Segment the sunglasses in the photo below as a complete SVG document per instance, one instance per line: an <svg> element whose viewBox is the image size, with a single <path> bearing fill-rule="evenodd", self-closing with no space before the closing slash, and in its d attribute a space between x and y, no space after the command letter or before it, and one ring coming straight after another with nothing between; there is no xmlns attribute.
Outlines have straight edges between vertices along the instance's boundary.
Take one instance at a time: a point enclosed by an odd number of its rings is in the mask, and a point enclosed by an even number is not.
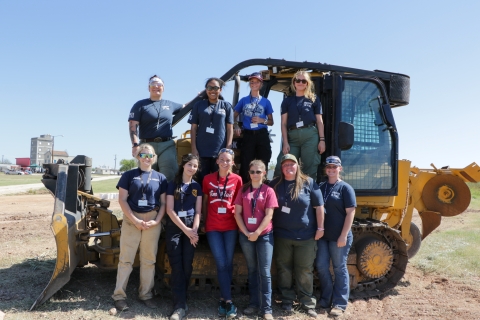
<svg viewBox="0 0 480 320"><path fill-rule="evenodd" d="M161 83L156 82L154 83L150 83L150 87L163 87L163 84Z"/></svg>
<svg viewBox="0 0 480 320"><path fill-rule="evenodd" d="M254 174L262 174L263 172L259 170L255 171L256 170L249 170L249 173L253 175Z"/></svg>
<svg viewBox="0 0 480 320"><path fill-rule="evenodd" d="M221 87L215 86L208 86L205 88L209 91L218 91L220 88Z"/></svg>
<svg viewBox="0 0 480 320"><path fill-rule="evenodd" d="M139 153L139 157L143 159L147 158L152 159L155 155L156 154L144 153Z"/></svg>
<svg viewBox="0 0 480 320"><path fill-rule="evenodd" d="M299 83L306 84L307 82L307 80L303 79L295 79L294 81L295 83Z"/></svg>
<svg viewBox="0 0 480 320"><path fill-rule="evenodd" d="M283 166L281 167L292 167L296 165L296 163L286 163L281 165Z"/></svg>
<svg viewBox="0 0 480 320"><path fill-rule="evenodd" d="M226 148L222 148L222 150L221 148L218 154L219 155L223 153L228 153L232 155L234 155L234 151L230 149Z"/></svg>
<svg viewBox="0 0 480 320"><path fill-rule="evenodd" d="M335 169L339 167L336 165L328 165L324 168L329 169Z"/></svg>

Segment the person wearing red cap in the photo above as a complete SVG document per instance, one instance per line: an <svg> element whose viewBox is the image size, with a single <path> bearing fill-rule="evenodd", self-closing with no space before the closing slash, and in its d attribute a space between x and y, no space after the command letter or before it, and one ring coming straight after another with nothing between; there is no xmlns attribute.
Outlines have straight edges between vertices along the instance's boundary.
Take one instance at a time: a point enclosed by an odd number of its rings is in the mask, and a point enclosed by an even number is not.
<svg viewBox="0 0 480 320"><path fill-rule="evenodd" d="M268 129L268 126L274 125L273 116L273 108L270 101L266 98L261 96L260 92L263 82L263 78L260 73L256 72L249 75L249 85L251 90L249 95L240 99L234 109L234 120L241 114L243 115L242 123L243 129L243 142L241 148L241 161L240 174L244 183L248 182L250 178L248 171L250 162L255 159L262 160L267 168L272 154ZM234 122L233 128L236 135L239 137L242 131L238 122Z"/></svg>

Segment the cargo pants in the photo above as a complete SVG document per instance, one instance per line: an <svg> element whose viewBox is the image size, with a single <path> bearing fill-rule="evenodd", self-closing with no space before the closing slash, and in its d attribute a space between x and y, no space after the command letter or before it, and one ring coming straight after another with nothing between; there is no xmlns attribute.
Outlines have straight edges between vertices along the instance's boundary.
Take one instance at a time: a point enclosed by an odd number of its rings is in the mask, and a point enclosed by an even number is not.
<svg viewBox="0 0 480 320"><path fill-rule="evenodd" d="M139 300L147 300L153 298L152 290L154 286L155 265L159 239L161 231L161 223L146 230L138 230L135 226L129 219L125 217L121 227L120 248L120 253L117 274L116 287L112 296L115 301L120 300L125 300L127 296L126 291L127 284L132 270L137 250L140 249L139 257L140 259L140 275ZM156 209L146 213L139 213L133 212L134 216L141 220L146 221L154 220L157 214Z"/></svg>

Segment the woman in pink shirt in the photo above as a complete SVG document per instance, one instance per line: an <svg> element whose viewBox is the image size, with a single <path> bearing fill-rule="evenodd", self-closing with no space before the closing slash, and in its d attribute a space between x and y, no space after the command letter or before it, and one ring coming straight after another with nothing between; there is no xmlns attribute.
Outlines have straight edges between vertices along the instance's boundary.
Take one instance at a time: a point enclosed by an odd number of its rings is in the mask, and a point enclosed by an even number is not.
<svg viewBox="0 0 480 320"><path fill-rule="evenodd" d="M273 320L271 302L271 273L270 273L274 242L273 237L272 219L274 208L278 207L276 195L274 190L266 184L263 183L266 177L266 168L264 163L260 160L254 160L250 162L249 168L250 182L244 185L235 200L235 218L240 230L239 241L245 256L247 262L250 298L249 305L243 312L246 315L255 315L260 311L265 320Z"/></svg>

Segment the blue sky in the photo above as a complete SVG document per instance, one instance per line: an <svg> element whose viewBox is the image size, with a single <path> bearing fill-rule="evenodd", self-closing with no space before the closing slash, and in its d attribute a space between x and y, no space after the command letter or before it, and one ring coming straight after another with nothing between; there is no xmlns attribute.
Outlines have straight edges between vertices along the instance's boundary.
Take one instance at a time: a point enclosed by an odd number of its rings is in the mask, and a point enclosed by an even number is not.
<svg viewBox="0 0 480 320"><path fill-rule="evenodd" d="M41 134L64 135L55 139L55 150L67 150L70 155L83 154L92 157L94 166L105 165L112 167L122 159L131 159L131 145L128 133L127 119L131 106L138 100L148 97L148 78L155 73L165 80L164 98L183 103L192 99L202 88L207 77L222 75L237 63L252 58L275 58L302 61L311 61L370 70L377 69L403 73L411 77L411 105L393 110L400 137L400 159L410 159L417 167L442 166L462 167L480 159L475 136L480 115L476 93L480 84L479 1L471 1L326 1L160 1L0 1L0 106L3 120L0 129L0 155L14 162L16 157L29 157L30 139ZM279 123L280 97L272 97L276 122L272 161L278 155L280 140ZM173 131L178 136L188 128L185 118ZM233 83L229 83L223 95L231 102ZM240 95L249 94L245 83ZM259 68L250 68L241 74L246 74Z"/></svg>

